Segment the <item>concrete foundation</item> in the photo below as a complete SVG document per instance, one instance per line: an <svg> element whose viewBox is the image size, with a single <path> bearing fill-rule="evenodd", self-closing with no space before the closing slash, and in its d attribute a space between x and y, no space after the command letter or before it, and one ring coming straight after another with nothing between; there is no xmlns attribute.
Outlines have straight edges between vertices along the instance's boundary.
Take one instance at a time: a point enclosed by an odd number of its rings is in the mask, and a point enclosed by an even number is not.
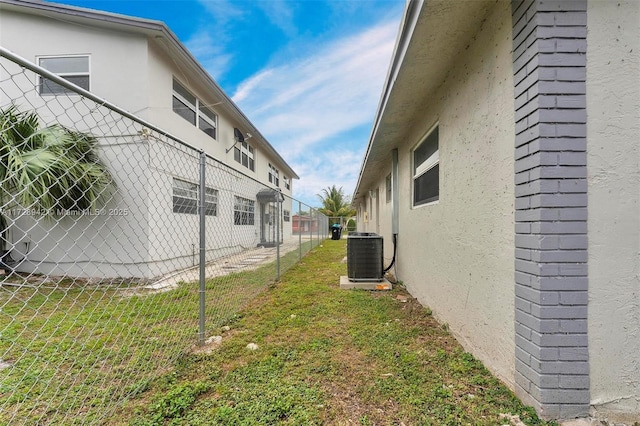
<svg viewBox="0 0 640 426"><path fill-rule="evenodd" d="M340 276L340 289L351 289L374 290L392 290L392 285L386 278L381 281L363 281L353 282L349 280L347 276Z"/></svg>

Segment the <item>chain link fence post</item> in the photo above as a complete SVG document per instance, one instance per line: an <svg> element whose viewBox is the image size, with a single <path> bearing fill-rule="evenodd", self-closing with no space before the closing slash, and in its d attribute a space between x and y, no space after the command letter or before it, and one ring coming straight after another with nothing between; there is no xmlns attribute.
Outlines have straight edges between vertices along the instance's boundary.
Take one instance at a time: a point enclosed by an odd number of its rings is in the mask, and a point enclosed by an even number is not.
<svg viewBox="0 0 640 426"><path fill-rule="evenodd" d="M301 227L302 211L302 204L299 200L298 203L298 228L297 226L298 232L298 236L299 256L299 260L303 259L302 258L302 231Z"/></svg>
<svg viewBox="0 0 640 426"><path fill-rule="evenodd" d="M279 281L280 279L280 261L281 261L280 257L281 235L281 223L282 213L281 215L283 198L281 194L277 194L279 195L276 202L276 221L275 219L276 225L276 242L275 240L276 248L276 280Z"/></svg>
<svg viewBox="0 0 640 426"><path fill-rule="evenodd" d="M206 177L206 155L204 151L200 151L200 158L199 187L199 275L199 328L198 341L200 346L204 345L206 332L205 328L206 324L205 306L206 292L206 274L205 270L206 264L206 205L205 201Z"/></svg>

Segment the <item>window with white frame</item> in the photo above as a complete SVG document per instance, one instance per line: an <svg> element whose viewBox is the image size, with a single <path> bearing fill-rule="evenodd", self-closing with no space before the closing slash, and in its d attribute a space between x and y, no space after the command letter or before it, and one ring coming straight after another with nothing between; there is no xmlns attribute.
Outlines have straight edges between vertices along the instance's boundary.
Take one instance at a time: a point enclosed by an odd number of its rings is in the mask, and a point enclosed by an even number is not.
<svg viewBox="0 0 640 426"><path fill-rule="evenodd" d="M172 105L173 111L195 126L199 128L205 133L214 139L217 139L217 115L212 111L201 101L175 79L173 81L173 88Z"/></svg>
<svg viewBox="0 0 640 426"><path fill-rule="evenodd" d="M272 183L278 187L279 187L279 170L276 168L270 163L269 164L269 182Z"/></svg>
<svg viewBox="0 0 640 426"><path fill-rule="evenodd" d="M285 222L289 222L290 220L290 211L288 210L283 210L283 219Z"/></svg>
<svg viewBox="0 0 640 426"><path fill-rule="evenodd" d="M429 203L439 199L439 131L437 125L413 151L413 205L417 206Z"/></svg>
<svg viewBox="0 0 640 426"><path fill-rule="evenodd" d="M254 225L255 207L255 201L241 197L235 195L234 210L234 225Z"/></svg>
<svg viewBox="0 0 640 426"><path fill-rule="evenodd" d="M88 55L72 55L68 56L43 56L38 58L38 62L41 67L69 81L86 90L90 90L90 63ZM50 95L73 94L74 92L46 78L39 76L38 86L40 95Z"/></svg>
<svg viewBox="0 0 640 426"><path fill-rule="evenodd" d="M290 190L291 187L290 182L290 178L283 176L284 185L287 190Z"/></svg>
<svg viewBox="0 0 640 426"><path fill-rule="evenodd" d="M173 213L198 214L199 184L190 182L177 178L173 178ZM204 203L205 211L205 215L212 216L217 216L218 190L209 187L205 187L205 198Z"/></svg>
<svg viewBox="0 0 640 426"><path fill-rule="evenodd" d="M198 127L205 133L214 139L218 138L217 137L217 115L204 105L199 105L199 114L198 121L199 119Z"/></svg>
<svg viewBox="0 0 640 426"><path fill-rule="evenodd" d="M234 160L252 171L255 171L255 156L253 147L247 143L243 141L244 142L238 142L234 147Z"/></svg>

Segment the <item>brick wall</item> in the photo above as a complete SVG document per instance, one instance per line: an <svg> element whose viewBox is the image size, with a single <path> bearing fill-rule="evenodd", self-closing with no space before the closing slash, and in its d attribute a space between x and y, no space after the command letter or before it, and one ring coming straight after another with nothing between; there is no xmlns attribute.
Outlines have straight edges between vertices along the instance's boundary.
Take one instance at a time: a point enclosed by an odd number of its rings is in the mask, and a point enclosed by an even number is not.
<svg viewBox="0 0 640 426"><path fill-rule="evenodd" d="M515 145L515 259L516 393L526 402L533 405L542 416L549 418L570 418L588 414L590 403L587 325L588 280L587 259L586 84L586 48L587 25L586 1L558 1L512 1L514 85L516 130Z"/></svg>

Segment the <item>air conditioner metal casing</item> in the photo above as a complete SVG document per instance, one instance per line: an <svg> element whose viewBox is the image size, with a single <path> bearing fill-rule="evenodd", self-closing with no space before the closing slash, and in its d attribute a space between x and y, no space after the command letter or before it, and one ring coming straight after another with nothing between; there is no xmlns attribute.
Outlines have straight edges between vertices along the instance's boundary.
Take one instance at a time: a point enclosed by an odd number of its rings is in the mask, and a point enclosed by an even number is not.
<svg viewBox="0 0 640 426"><path fill-rule="evenodd" d="M375 233L357 232L350 232L347 238L347 259L348 279L353 282L360 281L383 281L383 237Z"/></svg>

